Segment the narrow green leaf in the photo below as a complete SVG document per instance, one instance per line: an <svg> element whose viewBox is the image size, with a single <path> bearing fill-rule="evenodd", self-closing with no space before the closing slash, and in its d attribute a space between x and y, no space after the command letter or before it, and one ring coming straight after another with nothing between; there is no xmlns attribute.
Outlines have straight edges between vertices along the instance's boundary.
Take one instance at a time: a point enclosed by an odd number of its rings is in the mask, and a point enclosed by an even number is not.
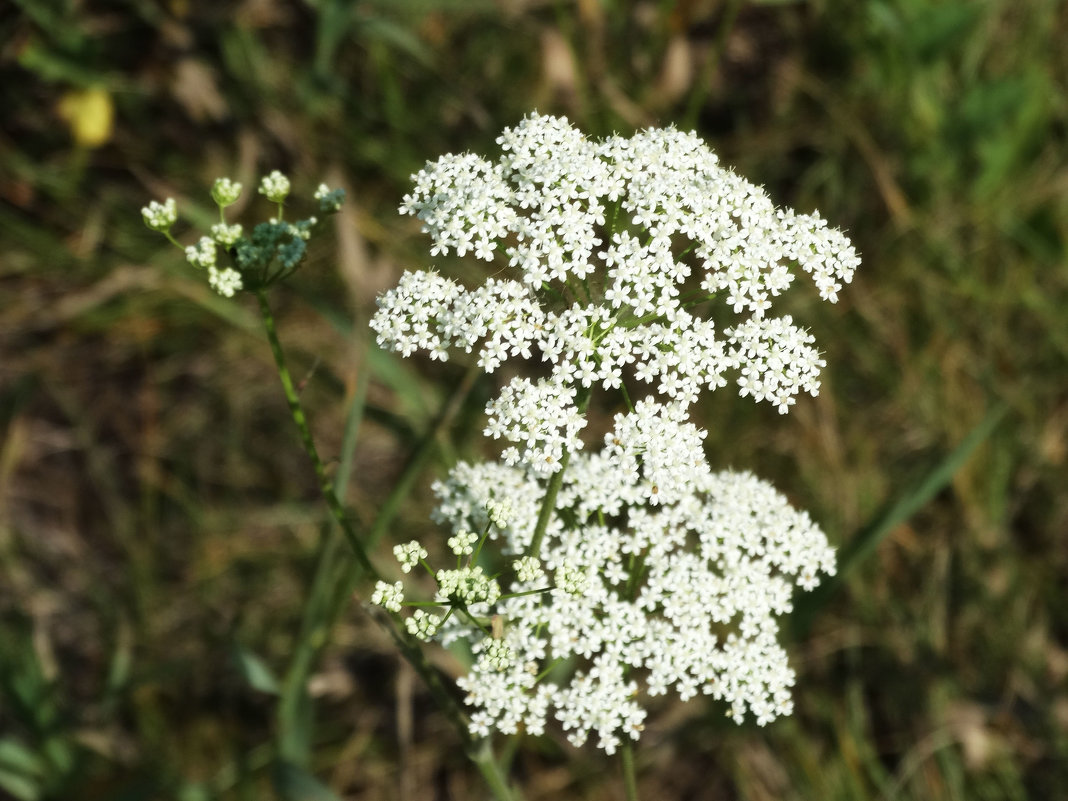
<svg viewBox="0 0 1068 801"><path fill-rule="evenodd" d="M4 791L18 801L36 801L42 797L43 793L42 789L37 781L19 774L0 768L0 790Z"/></svg>
<svg viewBox="0 0 1068 801"><path fill-rule="evenodd" d="M258 691L274 695L279 694L279 683L271 670L263 660L242 645L236 644L233 650L234 660L242 676L248 683L252 687Z"/></svg>
<svg viewBox="0 0 1068 801"><path fill-rule="evenodd" d="M335 491L339 500L344 502L345 490L352 472L353 463L360 427L365 411L370 370L365 366L358 374L355 387L347 410L339 464L335 478Z"/></svg>
<svg viewBox="0 0 1068 801"><path fill-rule="evenodd" d="M289 762L282 761L277 764L274 773L274 781L277 794L284 801L340 801L339 797L309 772L302 768Z"/></svg>
<svg viewBox="0 0 1068 801"><path fill-rule="evenodd" d="M407 28L397 24L383 17L366 17L361 22L361 38L368 40L378 40L387 43L411 58L415 62L426 68L432 68L434 64L433 54L419 38Z"/></svg>
<svg viewBox="0 0 1068 801"><path fill-rule="evenodd" d="M0 771L14 772L29 776L43 776L46 771L46 766L43 760L35 753L19 742L11 738L4 738L0 743Z"/></svg>
<svg viewBox="0 0 1068 801"><path fill-rule="evenodd" d="M978 446L988 438L1007 411L1007 406L1002 403L994 407L986 416L962 441L959 445L917 483L915 487L890 504L867 525L858 532L840 552L837 575L826 581L813 591L799 598L795 606L791 624L797 637L803 636L807 631L815 614L838 590L849 576L876 548L888 534L908 519L946 487Z"/></svg>

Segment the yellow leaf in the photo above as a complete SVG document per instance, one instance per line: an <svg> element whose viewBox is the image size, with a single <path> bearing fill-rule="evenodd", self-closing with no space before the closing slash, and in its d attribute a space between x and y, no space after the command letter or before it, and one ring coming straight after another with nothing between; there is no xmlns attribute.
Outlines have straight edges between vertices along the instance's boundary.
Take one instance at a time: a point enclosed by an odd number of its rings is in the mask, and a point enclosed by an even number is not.
<svg viewBox="0 0 1068 801"><path fill-rule="evenodd" d="M103 145L111 138L114 118L114 106L110 94L102 87L91 87L86 89L71 90L65 93L58 103L57 113L69 126L74 140L80 145L91 148Z"/></svg>

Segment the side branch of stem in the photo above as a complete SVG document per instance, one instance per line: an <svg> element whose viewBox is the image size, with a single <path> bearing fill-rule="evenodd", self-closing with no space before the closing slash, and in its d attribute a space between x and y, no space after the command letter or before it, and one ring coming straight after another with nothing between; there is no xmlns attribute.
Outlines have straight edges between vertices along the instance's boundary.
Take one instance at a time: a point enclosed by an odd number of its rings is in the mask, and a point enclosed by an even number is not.
<svg viewBox="0 0 1068 801"><path fill-rule="evenodd" d="M531 541L525 555L540 558L541 546L550 521L555 509L556 498L563 483L564 476L570 460L570 451L565 451L560 463L559 469L550 477ZM578 393L576 399L576 405L580 414L585 414L590 398L591 390L587 388L581 388Z"/></svg>
<svg viewBox="0 0 1068 801"><path fill-rule="evenodd" d="M292 417L298 429L304 449L312 462L322 495L345 537L356 559L367 574L377 579L379 575L373 566L363 545L352 526L343 507L334 490L333 484L317 451L304 411L288 368L265 292L259 289L256 294L267 336Z"/></svg>

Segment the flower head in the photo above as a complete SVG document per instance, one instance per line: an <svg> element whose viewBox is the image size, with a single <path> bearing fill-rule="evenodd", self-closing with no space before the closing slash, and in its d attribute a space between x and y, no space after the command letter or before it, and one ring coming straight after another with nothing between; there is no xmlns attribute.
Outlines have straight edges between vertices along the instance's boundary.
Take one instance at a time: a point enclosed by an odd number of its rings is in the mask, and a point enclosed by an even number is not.
<svg viewBox="0 0 1068 801"><path fill-rule="evenodd" d="M593 735L609 754L642 731L650 697L671 694L685 700L704 693L724 702L736 720L752 715L760 725L791 711L794 674L777 639L777 619L791 610L793 588L810 589L835 569L834 553L822 531L768 484L745 472L712 472L703 450L704 432L688 419L688 409L701 392L736 383L739 394L787 411L802 391L816 395L823 363L812 336L787 316L771 316L772 303L800 273L809 274L822 298L833 302L860 262L848 240L818 217L775 207L764 191L724 167L699 138L670 128L591 141L562 119L533 115L498 138L502 153L495 162L470 154L443 157L418 173L400 211L417 217L432 240L431 255L457 254L496 263L484 282L470 288L435 271L405 272L396 288L382 295L372 325L381 344L406 356L420 349L443 361L462 349L488 373L512 359L541 360L544 370L535 381L517 374L487 405L486 436L508 442L498 462L459 464L434 488L440 500L433 517L448 528L458 569L437 571L434 602L450 610L438 618L415 612L404 624L420 639L467 640L475 662L458 684L467 694L473 734L543 732L554 718L577 746ZM627 405L597 449L582 441L591 394L617 390ZM473 555L478 530L506 556L509 567L494 577L461 560ZM732 316L718 323L710 318L715 310ZM632 400L634 384L649 389Z"/></svg>
<svg viewBox="0 0 1068 801"><path fill-rule="evenodd" d="M518 560L515 581L502 587L503 594L483 612L504 619L503 645L483 629L453 615L436 633L442 640L467 639L481 655L460 683L474 712L475 731L514 731L520 720L541 730L554 717L577 745L595 732L601 747L611 752L625 735L637 739L650 697L672 693L685 700L702 693L725 702L738 722L750 714L762 725L790 711L794 674L777 639L777 618L790 611L793 586L812 587L817 576L834 572L834 552L807 514L794 510L771 486L747 473L691 471L685 488L667 502L591 508L591 498L648 498L647 474L655 472L658 455L630 470L604 454L579 456L567 473L539 560L553 570L545 593L545 578L533 556ZM521 553L527 545L522 532L533 527L544 489L537 479L515 468L493 464L459 466L452 479L439 487L438 517L456 529L477 524L488 494L498 490L503 470L519 488L515 527L508 532L504 550ZM532 680L553 663L574 663L576 668L569 678ZM639 555L643 566L636 576L625 565ZM634 425L617 426L616 436L632 447L625 432ZM617 523L600 523L613 508Z"/></svg>
<svg viewBox="0 0 1068 801"><path fill-rule="evenodd" d="M273 203L282 203L288 195L290 191L290 183L288 178L278 170L274 170L269 175L262 178L260 184L258 191Z"/></svg>
<svg viewBox="0 0 1068 801"><path fill-rule="evenodd" d="M173 198L168 198L161 204L156 201L152 201L141 210L143 221L148 228L165 234L177 220L177 213L176 204Z"/></svg>
<svg viewBox="0 0 1068 801"><path fill-rule="evenodd" d="M215 266L217 254L215 241L209 237L201 237L196 246L188 246L185 250L186 260L195 267L204 269Z"/></svg>
<svg viewBox="0 0 1068 801"><path fill-rule="evenodd" d="M404 624L423 639L468 640L476 657L470 672L458 681L472 708L473 733L515 732L520 724L536 734L554 718L576 745L596 733L601 748L613 752L624 737L638 738L651 697L673 693L683 701L701 693L723 701L737 722L750 714L762 725L791 711L794 675L777 640L777 619L791 610L793 587L810 589L835 569L833 548L807 514L793 509L773 487L747 473L710 471L700 446L704 433L688 422L681 407L644 401L632 412L619 415L600 452L576 454L564 477L539 552L531 555L531 535L546 499L546 486L536 473L503 463L457 464L447 481L434 485L440 502L433 516L454 532L448 544L459 555L478 529L487 529L494 497L508 496L510 511L506 525L493 529L505 554L523 554L504 575L490 580L479 567L437 571L437 602L463 611L435 619L432 627L419 615ZM573 672L546 673L553 664L572 664ZM499 621L490 629L482 620Z"/></svg>
<svg viewBox="0 0 1068 801"><path fill-rule="evenodd" d="M318 201L320 212L326 214L333 213L339 211L345 197L345 191L339 188L331 190L326 184L320 184L313 197Z"/></svg>
<svg viewBox="0 0 1068 801"><path fill-rule="evenodd" d="M382 295L372 324L383 346L407 355L418 349L444 361L456 350L476 353L480 365L490 373L508 358L541 359L549 373L538 385L516 378L488 408L490 436L506 438L517 446L506 451L506 459L544 472L558 469L561 448L574 448L578 425L572 415L579 388L616 389L631 375L657 394L689 406L703 390L720 389L732 375L741 396L769 402L785 413L801 391L816 395L823 364L811 335L787 316L771 317L772 304L801 271L812 278L821 297L833 302L860 262L848 239L817 216L776 208L764 191L726 168L698 137L669 128L591 141L562 119L534 114L499 137L502 154L495 162L470 154L444 156L418 173L400 211L418 217L432 240L431 255L453 253L498 262L483 285L469 288L434 271L406 272L397 288ZM707 314L719 304L735 316L717 324ZM529 408L540 403L544 414L531 418Z"/></svg>
<svg viewBox="0 0 1068 801"><path fill-rule="evenodd" d="M211 192L212 198L220 208L225 208L235 203L239 198L242 191L242 185L225 177L221 177L216 179L212 187Z"/></svg>
<svg viewBox="0 0 1068 801"><path fill-rule="evenodd" d="M211 227L212 238L225 248L230 248L240 239L243 233L243 229L240 224L228 225L224 223L218 223Z"/></svg>
<svg viewBox="0 0 1068 801"><path fill-rule="evenodd" d="M227 224L223 211L238 200L242 190L241 184L223 177L213 182L211 196L220 209L220 221L210 226L210 236L202 236L195 244L184 247L185 258L192 265L206 272L209 285L222 296L231 297L241 289L259 290L287 277L301 264L307 254L307 243L320 220L314 216L292 222L273 219L256 225L247 237L241 223ZM175 200L168 198L164 203L152 202L142 209L142 218L148 227L164 234L176 244L169 232L177 217ZM281 204L288 195L290 187L288 179L276 170L261 180L259 191L274 202ZM331 190L322 184L315 194L320 213L326 215L337 213L344 198L343 189ZM231 265L219 264L220 258L232 261Z"/></svg>
<svg viewBox="0 0 1068 801"><path fill-rule="evenodd" d="M243 280L241 274L232 268L228 267L219 270L213 265L208 267L208 273L209 285L219 294L225 297L232 297L238 291L244 288Z"/></svg>

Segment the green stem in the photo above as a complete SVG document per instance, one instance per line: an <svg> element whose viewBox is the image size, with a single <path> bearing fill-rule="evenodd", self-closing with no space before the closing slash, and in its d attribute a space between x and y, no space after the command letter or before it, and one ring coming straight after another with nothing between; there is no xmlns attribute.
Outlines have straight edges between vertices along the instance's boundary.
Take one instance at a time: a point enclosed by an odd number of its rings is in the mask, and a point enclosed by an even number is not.
<svg viewBox="0 0 1068 801"><path fill-rule="evenodd" d="M540 559L540 549L550 520L555 509L556 498L563 483L564 475L570 460L570 451L565 451L558 470L550 477L531 542L526 551L526 555ZM576 399L576 405L579 412L584 414L589 402L591 390L583 388L579 390Z"/></svg>
<svg viewBox="0 0 1068 801"><path fill-rule="evenodd" d="M563 477L569 463L570 452L565 452L560 464L560 468L550 477L531 542L525 554L540 559L540 549L550 519L555 509L555 501L563 482Z"/></svg>
<svg viewBox="0 0 1068 801"><path fill-rule="evenodd" d="M506 774L493 753L490 741L484 738L472 749L468 748L468 755L479 769L485 782L498 801L518 801L519 796L508 783Z"/></svg>
<svg viewBox="0 0 1068 801"><path fill-rule="evenodd" d="M629 738L624 740L621 746L620 751L625 793L627 801L639 801L635 767L634 760L633 742Z"/></svg>
<svg viewBox="0 0 1068 801"><path fill-rule="evenodd" d="M302 634L287 676L279 709L282 756L306 759L306 738L299 737L300 715L305 710L306 678L317 652L329 636L329 622L336 618L337 604L350 593L334 594L334 604L329 603L331 585L347 586L362 573L376 579L380 577L372 564L365 548L349 521L317 450L285 358L264 290L258 290L256 294L267 336L292 416L318 479L321 493L346 540L356 561L347 571L341 583L328 579L333 570L336 540L327 534L321 547L311 598L306 608ZM511 789L487 742L474 740L458 703L448 691L421 648L421 642L392 625L386 625L388 630L404 657L419 674L440 708L457 730L471 759L475 762L497 801L516 801L517 796ZM418 452L425 458L438 432L455 409L447 407ZM400 504L391 505L387 515L378 515L373 531L376 541ZM465 395L475 378L469 373L457 395ZM320 611L324 604L334 606L325 621ZM406 485L400 496L410 491L410 482L402 482ZM424 459L416 459L420 469Z"/></svg>
<svg viewBox="0 0 1068 801"><path fill-rule="evenodd" d="M686 129L695 127L698 116L710 90L713 78L726 47L727 40L735 22L744 0L730 0L723 14L715 39L709 50L704 68L690 95L690 99L682 119L681 128Z"/></svg>
<svg viewBox="0 0 1068 801"><path fill-rule="evenodd" d="M332 589L338 580L337 572L338 560L345 555L339 552L340 540L334 527L321 536L315 573L304 608L300 630L281 689L276 712L278 752L285 760L306 767L310 759L311 702L307 692L307 682L319 653L328 640L333 619L329 614L333 602Z"/></svg>
<svg viewBox="0 0 1068 801"><path fill-rule="evenodd" d="M368 575L377 579L379 575L373 566L363 545L352 526L336 494L332 483L319 456L292 378L287 366L272 314L264 290L257 290L256 294L267 336L294 422L298 429L305 450L312 462L322 495L361 567Z"/></svg>
<svg viewBox="0 0 1068 801"><path fill-rule="evenodd" d="M463 715L454 697L442 683L440 675L431 664L422 650L420 641L409 636L388 623L382 623L405 658L422 678L427 689L459 733L466 754L476 765L497 801L519 801L518 793L509 785L506 776L493 753L490 741L486 738L476 738L472 736Z"/></svg>

